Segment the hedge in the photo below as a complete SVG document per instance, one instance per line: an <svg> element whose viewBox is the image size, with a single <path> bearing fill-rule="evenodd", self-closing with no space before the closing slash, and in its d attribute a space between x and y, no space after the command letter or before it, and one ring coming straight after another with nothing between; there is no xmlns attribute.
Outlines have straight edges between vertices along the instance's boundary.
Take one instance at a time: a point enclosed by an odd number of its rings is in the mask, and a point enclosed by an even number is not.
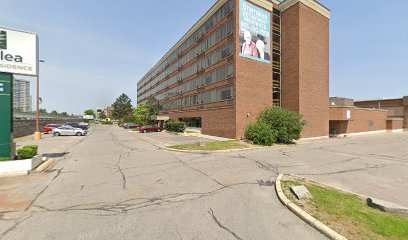
<svg viewBox="0 0 408 240"><path fill-rule="evenodd" d="M38 145L28 145L30 146L25 146L22 148L17 150L17 155L22 159L30 159L37 155L38 153Z"/></svg>
<svg viewBox="0 0 408 240"><path fill-rule="evenodd" d="M170 132L184 132L187 127L187 124L184 122L168 122L170 123L166 123L166 130Z"/></svg>

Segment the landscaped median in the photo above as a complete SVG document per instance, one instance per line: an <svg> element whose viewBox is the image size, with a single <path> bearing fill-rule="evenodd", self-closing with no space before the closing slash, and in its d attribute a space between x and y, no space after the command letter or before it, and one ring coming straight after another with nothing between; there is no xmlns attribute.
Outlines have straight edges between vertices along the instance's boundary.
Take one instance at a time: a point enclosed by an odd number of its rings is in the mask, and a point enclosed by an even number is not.
<svg viewBox="0 0 408 240"><path fill-rule="evenodd" d="M311 221L317 229L323 232L333 230L350 240L355 239L408 239L408 217L400 215L384 212L367 206L367 199L347 192L329 187L325 185L297 177L285 175L281 181L280 178L277 182L282 191L278 191L278 195L284 194L283 198L287 197L289 201L285 203L288 207L293 203L297 206L290 209L307 222L309 222L308 219L314 219L320 221L317 225L315 221ZM305 186L313 196L310 199L306 198L301 200L297 199L290 189L293 186L301 186ZM300 211L292 210L297 207L301 209ZM301 213L302 210L311 216L309 216ZM330 239L337 239L334 234ZM325 227L326 224L329 228Z"/></svg>
<svg viewBox="0 0 408 240"><path fill-rule="evenodd" d="M202 151L204 152L209 151L207 152L214 151L220 151L235 150L248 149L252 148L251 145L242 142L237 140L233 140L229 141L225 141L205 142L199 142L192 144L176 145L167 147L167 149L171 150L188 151Z"/></svg>

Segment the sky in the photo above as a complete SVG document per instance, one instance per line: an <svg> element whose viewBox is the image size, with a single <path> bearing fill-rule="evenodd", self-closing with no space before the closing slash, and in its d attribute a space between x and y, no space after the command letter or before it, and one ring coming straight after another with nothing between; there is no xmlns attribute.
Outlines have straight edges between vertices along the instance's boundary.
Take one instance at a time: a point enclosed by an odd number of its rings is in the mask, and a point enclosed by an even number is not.
<svg viewBox="0 0 408 240"><path fill-rule="evenodd" d="M125 93L132 99L132 103L136 105L137 83L143 76L193 25L217 0L201 0L197 1L185 0L160 1L130 0L89 0L85 1L75 0L3 0L1 4L0 26L35 32L40 36L40 58L46 62L40 65L41 95L43 102L41 107L49 110L66 111L73 114L81 114L87 109L103 108L112 104L121 93ZM359 99L400 97L408 94L408 49L407 45L408 39L408 16L406 12L408 1L396 0L389 4L379 0L320 0L332 11L330 32L330 96L338 96ZM34 97L35 83L34 78L31 86Z"/></svg>

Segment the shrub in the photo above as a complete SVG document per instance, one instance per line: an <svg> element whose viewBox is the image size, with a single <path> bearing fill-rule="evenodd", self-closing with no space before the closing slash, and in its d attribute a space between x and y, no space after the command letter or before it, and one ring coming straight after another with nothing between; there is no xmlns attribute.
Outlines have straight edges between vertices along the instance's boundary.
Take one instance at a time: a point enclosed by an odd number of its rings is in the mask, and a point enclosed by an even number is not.
<svg viewBox="0 0 408 240"><path fill-rule="evenodd" d="M101 124L106 125L113 125L113 122L111 121L102 121Z"/></svg>
<svg viewBox="0 0 408 240"><path fill-rule="evenodd" d="M23 148L17 150L17 155L22 159L30 159L37 155L38 151L38 145L32 145L28 146L24 146Z"/></svg>
<svg viewBox="0 0 408 240"><path fill-rule="evenodd" d="M33 149L37 154L38 152L38 145L28 145L23 147L28 148L29 148Z"/></svg>
<svg viewBox="0 0 408 240"><path fill-rule="evenodd" d="M170 132L184 132L187 126L188 125L184 122L170 122L166 124L166 130Z"/></svg>
<svg viewBox="0 0 408 240"><path fill-rule="evenodd" d="M270 146L276 143L277 137L276 138L277 133L275 130L271 129L271 128L268 124L260 122L256 122L258 123L248 125L245 134L245 138L252 141L255 144L266 146Z"/></svg>
<svg viewBox="0 0 408 240"><path fill-rule="evenodd" d="M258 117L258 122L261 123L267 124L272 130L276 131L276 137L277 143L289 144L296 140L300 139L304 124L301 116L294 112L278 107L272 107L266 109L262 111Z"/></svg>

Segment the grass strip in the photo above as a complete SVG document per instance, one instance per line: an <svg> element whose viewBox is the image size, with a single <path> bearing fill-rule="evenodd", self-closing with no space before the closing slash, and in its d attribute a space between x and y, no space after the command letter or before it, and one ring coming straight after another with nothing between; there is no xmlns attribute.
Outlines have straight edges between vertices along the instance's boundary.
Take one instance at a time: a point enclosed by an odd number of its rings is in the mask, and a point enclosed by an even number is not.
<svg viewBox="0 0 408 240"><path fill-rule="evenodd" d="M344 193L331 188L319 186L308 181L299 181L283 181L283 186L285 194L292 201L304 210L314 217L342 235L351 240L356 239L360 240L365 239L388 239L393 240L408 239L408 218L400 215L383 212L379 210L367 206L365 200L353 195ZM298 186L305 185L313 196L311 200L297 200L290 190L290 186Z"/></svg>
<svg viewBox="0 0 408 240"><path fill-rule="evenodd" d="M204 145L206 146L201 146L200 147L198 143L193 144L189 144L170 146L169 148L180 150L201 151L211 151L228 150L241 149L248 148L246 145L241 142L237 140L233 140L231 141L224 141L208 142Z"/></svg>

